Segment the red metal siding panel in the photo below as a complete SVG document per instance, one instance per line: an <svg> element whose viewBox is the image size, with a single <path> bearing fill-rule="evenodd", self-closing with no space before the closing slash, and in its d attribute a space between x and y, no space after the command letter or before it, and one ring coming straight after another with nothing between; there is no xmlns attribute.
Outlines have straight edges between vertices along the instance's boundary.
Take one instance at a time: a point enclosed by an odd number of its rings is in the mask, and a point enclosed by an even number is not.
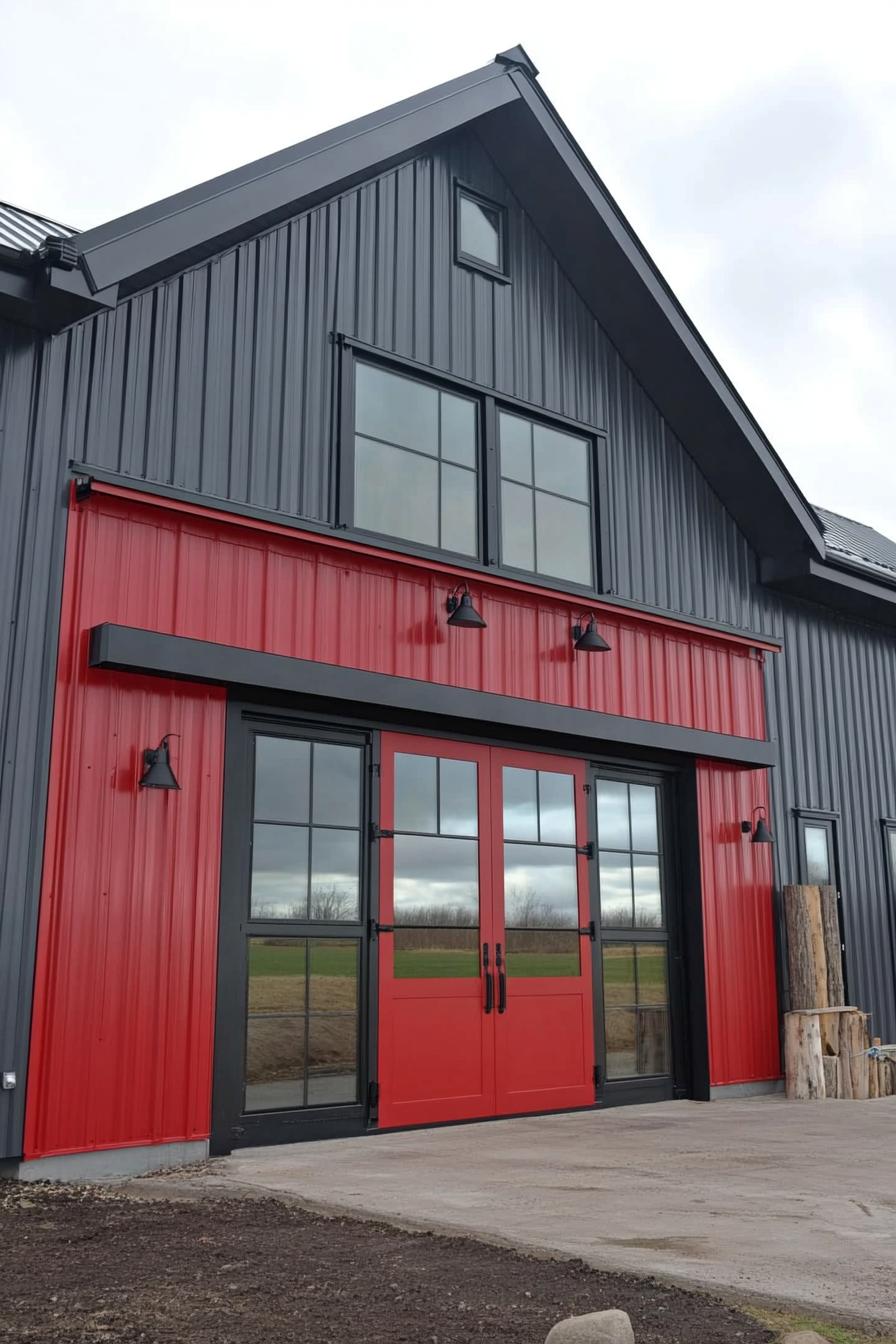
<svg viewBox="0 0 896 1344"><path fill-rule="evenodd" d="M768 806L768 771L744 771L715 762L698 762L698 790L705 959L711 1083L717 1085L779 1078L780 1072L778 1014L773 907L772 846L751 844L749 835L742 834L740 822L750 818L754 806Z"/></svg>
<svg viewBox="0 0 896 1344"><path fill-rule="evenodd" d="M103 535L93 553L84 553L78 515L73 515L67 554L36 973L25 1134L25 1157L208 1136L209 1128L217 927L225 694L220 688L89 671L86 657L86 631L108 608L109 592L139 583L134 570L111 571L122 552ZM181 734L171 748L182 792L140 792L141 749L154 745L168 731ZM148 568L138 580L145 594L165 588Z"/></svg>
<svg viewBox="0 0 896 1344"><path fill-rule="evenodd" d="M73 522L85 587L92 593L91 620L116 622L206 640L437 683L754 738L765 737L761 656L744 641L597 604L601 626L612 652L591 658L573 654L570 631L582 600L479 574L468 576L475 601L489 624L486 636L447 628L443 607L456 572L439 563L390 556L372 548L221 519L104 494L77 508Z"/></svg>

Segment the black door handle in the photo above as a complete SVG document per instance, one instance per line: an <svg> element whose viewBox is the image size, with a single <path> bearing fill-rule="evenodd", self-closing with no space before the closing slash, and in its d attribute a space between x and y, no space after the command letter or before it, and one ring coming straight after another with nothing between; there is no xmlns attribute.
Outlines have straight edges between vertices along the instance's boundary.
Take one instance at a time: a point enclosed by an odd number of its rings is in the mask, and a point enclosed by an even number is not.
<svg viewBox="0 0 896 1344"><path fill-rule="evenodd" d="M506 992L506 976L504 968L504 962L502 954L502 945L496 942L495 951L495 965L498 973L499 983L498 1014L503 1014L506 1010L507 1001Z"/></svg>
<svg viewBox="0 0 896 1344"><path fill-rule="evenodd" d="M488 943L483 943L482 956L482 961L483 971L485 978L485 1005L484 1010L486 1014L491 1014L493 1007L493 980L490 967L489 958L489 947Z"/></svg>

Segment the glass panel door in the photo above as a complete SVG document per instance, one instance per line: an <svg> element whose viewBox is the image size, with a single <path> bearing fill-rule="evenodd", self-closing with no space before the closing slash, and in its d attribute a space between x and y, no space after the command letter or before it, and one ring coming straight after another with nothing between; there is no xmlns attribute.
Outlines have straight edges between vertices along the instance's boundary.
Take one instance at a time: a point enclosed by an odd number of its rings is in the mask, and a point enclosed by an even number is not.
<svg viewBox="0 0 896 1344"><path fill-rule="evenodd" d="M380 1004L379 1037L379 1121L382 1126L466 1119L494 1112L494 1014L492 884L488 843L489 828L488 749L401 734L382 735L379 948Z"/></svg>
<svg viewBox="0 0 896 1344"><path fill-rule="evenodd" d="M592 1105L594 1101L593 1016L587 819L584 764L567 758L492 749L494 869L502 877L495 889L495 924L498 1007L496 1022L497 1109L504 1114Z"/></svg>

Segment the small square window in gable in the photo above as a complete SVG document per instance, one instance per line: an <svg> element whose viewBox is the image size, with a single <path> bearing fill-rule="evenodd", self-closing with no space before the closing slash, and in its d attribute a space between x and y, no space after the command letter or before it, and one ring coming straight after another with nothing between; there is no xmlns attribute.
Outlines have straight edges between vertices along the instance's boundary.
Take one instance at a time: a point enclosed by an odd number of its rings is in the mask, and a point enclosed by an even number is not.
<svg viewBox="0 0 896 1344"><path fill-rule="evenodd" d="M507 279L507 217L504 207L457 183L455 187L455 246L456 260L459 264L480 270L498 279Z"/></svg>

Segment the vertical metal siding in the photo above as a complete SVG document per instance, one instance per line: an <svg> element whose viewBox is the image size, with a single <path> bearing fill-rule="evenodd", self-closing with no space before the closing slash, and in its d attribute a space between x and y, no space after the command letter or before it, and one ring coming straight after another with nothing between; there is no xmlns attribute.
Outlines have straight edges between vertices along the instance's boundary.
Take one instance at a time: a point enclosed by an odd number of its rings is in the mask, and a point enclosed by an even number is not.
<svg viewBox="0 0 896 1344"><path fill-rule="evenodd" d="M711 1085L720 1085L776 1078L780 1075L775 940L772 888L772 854L769 846L754 846L741 830L740 820L750 818L753 806L767 805L767 771L741 771L718 763L702 761L697 769L703 913Z"/></svg>
<svg viewBox="0 0 896 1344"><path fill-rule="evenodd" d="M60 417L66 372L63 346L46 343L11 325L0 324L0 659L0 1068L17 1072L17 1089L0 1092L0 1158L21 1154L36 919L49 749L65 511L59 475Z"/></svg>
<svg viewBox="0 0 896 1344"><path fill-rule="evenodd" d="M768 679L769 732L781 742L781 762L773 791L779 880L782 884L799 879L795 807L835 812L841 817L837 825L847 972L851 1000L873 1012L873 1032L887 1040L896 1039L896 914L893 891L888 881L880 819L896 816L896 635L796 601L774 601L778 618L783 622L785 649L780 659L770 659Z"/></svg>

